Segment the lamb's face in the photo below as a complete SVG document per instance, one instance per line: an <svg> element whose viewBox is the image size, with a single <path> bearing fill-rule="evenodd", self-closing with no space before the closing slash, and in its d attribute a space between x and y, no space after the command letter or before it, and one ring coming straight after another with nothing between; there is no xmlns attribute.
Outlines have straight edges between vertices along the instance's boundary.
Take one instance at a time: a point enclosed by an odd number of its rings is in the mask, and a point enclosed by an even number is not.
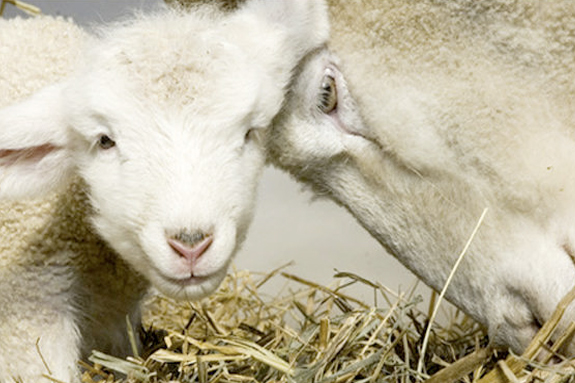
<svg viewBox="0 0 575 383"><path fill-rule="evenodd" d="M168 61L160 55L156 66L151 57L146 63L136 63L125 56L113 63L97 62L103 70L89 70L87 80L67 90L73 114L71 125L76 161L81 175L87 183L94 210L93 223L105 240L136 269L162 291L176 297L197 298L214 290L225 275L230 259L244 238L252 215L257 183L264 162L263 137L273 114L259 110L261 86L277 90L265 100L280 108L282 83L262 83L257 67L247 59L242 51L228 41L226 46L219 43L202 44L200 53L177 56L173 51ZM199 50L197 44L188 49ZM208 49L213 58L204 54Z"/></svg>
<svg viewBox="0 0 575 383"><path fill-rule="evenodd" d="M248 116L238 116L226 121L210 115L200 116L182 111L169 114L154 108L147 110L124 101L120 103L132 111L129 115L104 112L95 105L87 115L83 115L74 129L78 144L76 154L82 176L87 182L95 213L94 222L101 235L135 268L168 294L190 298L205 294L216 287L224 275L231 256L242 241L251 218L257 182L263 163L263 155L258 136L265 134L265 129L251 126ZM109 101L118 95L109 90L102 93Z"/></svg>
<svg viewBox="0 0 575 383"><path fill-rule="evenodd" d="M89 187L89 191L95 213L93 219L95 226L104 239L138 271L150 279L155 286L172 296L191 298L205 295L217 287L224 276L231 257L244 238L253 210L257 182L263 163L262 149L247 126L240 124L225 126L232 131L222 136L220 128L201 121L184 121L158 122L153 115L141 113L142 120L93 121L94 135L82 136L85 150L77 153L82 165L80 170Z"/></svg>

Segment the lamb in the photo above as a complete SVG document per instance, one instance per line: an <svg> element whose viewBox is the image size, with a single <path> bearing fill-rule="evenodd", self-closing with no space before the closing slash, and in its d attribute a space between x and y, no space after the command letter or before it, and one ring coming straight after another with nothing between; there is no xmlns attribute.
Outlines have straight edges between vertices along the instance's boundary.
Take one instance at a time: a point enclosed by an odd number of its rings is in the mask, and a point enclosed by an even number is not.
<svg viewBox="0 0 575 383"><path fill-rule="evenodd" d="M130 353L125 328L127 314L135 325L139 320L139 303L151 284L167 295L181 299L198 299L212 292L226 274L227 266L244 239L252 214L258 179L265 161L264 139L272 119L280 109L293 68L304 55L325 43L328 32L326 4L316 0L251 0L230 15L208 5L182 9L164 9L104 28L94 36L69 21L48 17L0 20L0 157L0 382L78 381L77 362L94 349L120 356Z"/></svg>
<svg viewBox="0 0 575 383"><path fill-rule="evenodd" d="M403 2L395 0L329 1L331 21L330 50L322 49L304 59L283 109L274 122L268 141L270 161L313 189L317 194L331 199L348 210L382 246L433 289L440 291L485 208L487 215L447 290L446 298L487 328L491 343L521 353L575 281L575 127L575 3L568 1L545 2L492 0L477 2L468 0ZM566 313L556 333L561 333L575 317L573 306ZM575 356L575 342L568 340L561 351Z"/></svg>

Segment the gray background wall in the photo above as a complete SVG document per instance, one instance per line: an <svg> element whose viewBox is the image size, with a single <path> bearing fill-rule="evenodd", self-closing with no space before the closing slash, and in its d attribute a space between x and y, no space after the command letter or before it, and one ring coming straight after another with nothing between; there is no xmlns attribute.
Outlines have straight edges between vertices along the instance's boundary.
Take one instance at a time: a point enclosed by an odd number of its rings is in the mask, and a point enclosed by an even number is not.
<svg viewBox="0 0 575 383"><path fill-rule="evenodd" d="M267 272L292 261L292 265L286 271L320 283L331 283L334 270L353 272L371 280L375 280L392 289L405 291L413 285L416 278L384 251L355 221L345 210L328 201L312 201L312 195L286 175L269 167L264 173L260 188L258 208L247 240L234 262L238 269ZM130 14L132 9L151 9L159 6L160 0L26 0L42 9L45 14L69 16L84 26L113 20ZM23 13L8 3L3 17L13 17ZM370 293L362 289L354 292L368 298ZM419 292L426 296L429 291L425 288L419 288Z"/></svg>

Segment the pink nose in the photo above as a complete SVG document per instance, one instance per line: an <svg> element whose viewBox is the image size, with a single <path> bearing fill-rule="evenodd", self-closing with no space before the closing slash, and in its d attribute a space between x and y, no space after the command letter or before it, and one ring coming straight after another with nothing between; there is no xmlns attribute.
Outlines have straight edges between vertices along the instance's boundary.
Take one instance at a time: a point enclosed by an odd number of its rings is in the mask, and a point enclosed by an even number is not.
<svg viewBox="0 0 575 383"><path fill-rule="evenodd" d="M209 247L213 241L213 236L210 234L206 234L199 232L189 234L186 232L182 232L167 239L168 243L172 248L175 251L182 257L192 263L195 263Z"/></svg>

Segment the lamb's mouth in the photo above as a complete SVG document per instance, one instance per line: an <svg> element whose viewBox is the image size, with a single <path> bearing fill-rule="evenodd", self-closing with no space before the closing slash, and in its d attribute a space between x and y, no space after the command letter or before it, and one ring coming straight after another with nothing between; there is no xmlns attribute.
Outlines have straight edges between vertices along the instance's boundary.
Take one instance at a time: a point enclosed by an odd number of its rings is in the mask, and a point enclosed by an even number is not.
<svg viewBox="0 0 575 383"><path fill-rule="evenodd" d="M213 278L213 274L200 275L192 273L190 273L188 277L176 278L169 276L158 270L156 270L157 275L162 279L170 284L182 287L186 287L202 285L209 280Z"/></svg>
<svg viewBox="0 0 575 383"><path fill-rule="evenodd" d="M208 280L211 279L211 276L197 276L192 274L190 277L184 278L172 278L164 276L163 277L172 284L184 287L200 285L204 283Z"/></svg>
<svg viewBox="0 0 575 383"><path fill-rule="evenodd" d="M181 288L198 287L204 285L211 285L225 277L227 270L227 263L224 267L215 269L205 270L201 272L190 271L174 276L173 274L165 272L156 267L153 267L153 274L158 278L167 283L173 287L177 286Z"/></svg>

